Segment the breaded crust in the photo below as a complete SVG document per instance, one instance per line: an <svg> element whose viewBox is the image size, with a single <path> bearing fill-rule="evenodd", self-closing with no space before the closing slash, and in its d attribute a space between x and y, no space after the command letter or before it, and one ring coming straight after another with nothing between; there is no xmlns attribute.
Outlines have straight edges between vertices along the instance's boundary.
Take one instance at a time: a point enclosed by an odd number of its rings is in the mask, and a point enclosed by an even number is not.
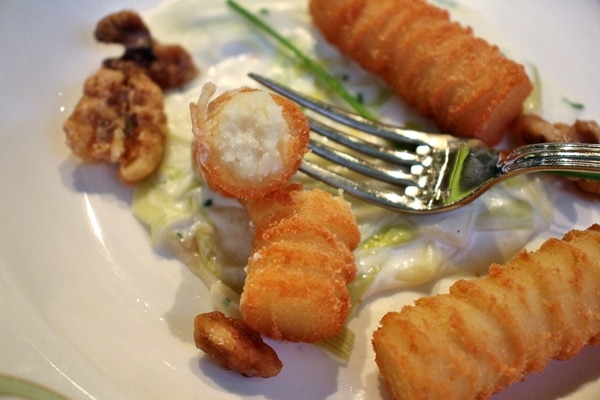
<svg viewBox="0 0 600 400"><path fill-rule="evenodd" d="M304 190L297 184L291 184L262 199L248 200L245 204L255 228L252 253L248 262L247 275L240 302L240 313L248 326L274 339L298 342L317 342L338 334L342 330L350 309L350 296L346 285L354 279L356 275L353 251L360 240L360 233L349 205L339 196L334 196L320 189Z"/></svg>
<svg viewBox="0 0 600 400"><path fill-rule="evenodd" d="M503 56L498 48L474 36L472 30L451 21L447 11L429 4L423 0L310 0L309 7L313 20L325 38L346 55L358 62L362 67L377 74L385 81L404 99L426 117L432 117L442 130L457 135L478 138L491 145L498 144L511 123L521 112L523 103L533 88L523 67Z"/></svg>
<svg viewBox="0 0 600 400"><path fill-rule="evenodd" d="M535 252L522 251L504 266L492 264L488 277L471 280L459 280L450 288L450 293L419 299L414 306L406 306L399 312L391 312L384 316L379 327L373 334L373 344L379 369L386 386L394 399L485 399L532 373L541 372L552 359L570 359L585 346L600 342L600 225L594 225L584 231L570 231L562 240L549 239Z"/></svg>

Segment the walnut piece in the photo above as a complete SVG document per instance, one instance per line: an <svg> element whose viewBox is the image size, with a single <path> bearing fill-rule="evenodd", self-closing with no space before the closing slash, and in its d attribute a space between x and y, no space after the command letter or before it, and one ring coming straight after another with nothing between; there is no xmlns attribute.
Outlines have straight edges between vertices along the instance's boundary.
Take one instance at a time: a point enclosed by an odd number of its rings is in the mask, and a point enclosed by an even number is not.
<svg viewBox="0 0 600 400"><path fill-rule="evenodd" d="M144 73L137 71L122 71L103 68L87 79L84 85L84 94L63 126L66 136L67 144L75 154L87 162L107 162L120 164L118 174L123 183L132 183L142 180L153 172L161 162L167 131L166 116L163 110L163 94L160 88Z"/></svg>
<svg viewBox="0 0 600 400"><path fill-rule="evenodd" d="M98 22L94 35L99 42L121 44L126 48L122 57L104 60L102 68L85 82L83 95L63 126L66 136L67 144L75 154L87 162L106 162L119 164L119 177L122 182L131 184L147 178L159 165L162 159L167 133L166 116L163 109L163 91L181 86L193 79L199 73L190 54L179 45L162 45L152 38L150 31L140 16L135 11L125 10L107 15Z"/></svg>
<svg viewBox="0 0 600 400"><path fill-rule="evenodd" d="M179 45L164 45L155 40L151 35L150 31L142 19L136 12L129 10L125 10L108 15L99 21L96 27L95 34L96 39L101 42L121 44L125 46L125 53L119 58L105 59L103 66L114 69L125 70L140 68L156 83L164 90L176 88L187 83L197 76L198 70L188 52Z"/></svg>
<svg viewBox="0 0 600 400"><path fill-rule="evenodd" d="M596 121L588 120L576 120L574 124L570 125L563 123L551 123L545 120L540 116L532 114L524 114L518 118L512 128L512 133L518 141L526 143L535 143L558 142L587 143L600 144L600 126ZM600 195L600 181L573 177L567 178L572 181L582 190L589 193Z"/></svg>
<svg viewBox="0 0 600 400"><path fill-rule="evenodd" d="M259 376L265 378L277 375L281 370L283 365L274 350L263 341L259 333L250 329L243 321L225 316L222 312L214 311L209 313L199 314L194 321L194 338L197 347L209 355L214 362L223 368L235 371L247 377Z"/></svg>

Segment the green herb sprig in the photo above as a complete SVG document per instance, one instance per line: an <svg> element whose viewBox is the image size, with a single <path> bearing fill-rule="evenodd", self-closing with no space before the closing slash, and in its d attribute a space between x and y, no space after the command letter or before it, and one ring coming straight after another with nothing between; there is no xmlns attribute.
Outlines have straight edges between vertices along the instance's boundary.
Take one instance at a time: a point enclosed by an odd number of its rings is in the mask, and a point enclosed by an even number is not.
<svg viewBox="0 0 600 400"><path fill-rule="evenodd" d="M330 88L357 113L367 119L375 120L376 118L361 102L360 98L349 93L344 86L323 67L300 50L288 40L254 14L233 0L227 0L226 3L236 11L258 27L267 33L281 45L289 50L326 85Z"/></svg>

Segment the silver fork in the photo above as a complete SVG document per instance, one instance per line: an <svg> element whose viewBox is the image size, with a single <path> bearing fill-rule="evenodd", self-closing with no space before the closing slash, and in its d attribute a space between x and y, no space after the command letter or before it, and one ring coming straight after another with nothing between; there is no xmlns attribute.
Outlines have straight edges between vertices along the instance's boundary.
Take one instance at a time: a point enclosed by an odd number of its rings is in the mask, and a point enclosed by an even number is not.
<svg viewBox="0 0 600 400"><path fill-rule="evenodd" d="M498 151L488 147L481 141L474 139L458 139L450 135L426 133L374 122L357 115L309 97L265 77L252 73L250 77L275 92L294 101L305 108L352 129L360 134L350 134L307 115L311 130L327 140L310 139L310 147L313 153L343 167L339 168L320 162L310 161L305 157L300 168L304 173L363 200L388 208L409 213L433 213L446 211L465 205L483 193L494 184L517 174L542 171L588 173L592 177L600 178L600 161L600 145L568 143L547 143L522 146L509 152ZM362 133L384 139L386 144L365 140ZM342 146L333 147L327 144L330 140ZM345 173L348 169L361 175ZM361 174L375 179L364 179Z"/></svg>

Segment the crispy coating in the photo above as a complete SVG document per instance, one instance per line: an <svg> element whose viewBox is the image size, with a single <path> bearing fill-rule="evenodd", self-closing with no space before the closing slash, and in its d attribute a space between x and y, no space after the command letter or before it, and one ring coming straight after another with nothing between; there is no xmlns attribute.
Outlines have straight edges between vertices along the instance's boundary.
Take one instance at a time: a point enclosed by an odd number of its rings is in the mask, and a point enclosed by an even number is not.
<svg viewBox="0 0 600 400"><path fill-rule="evenodd" d="M285 185L297 170L304 155L308 150L308 142L310 129L305 116L296 104L280 96L249 88L242 88L223 93L212 101L210 99L216 91L216 86L208 81L203 87L198 102L190 104L190 109L194 133L193 158L197 169L211 188L226 196L242 199L253 199L263 197Z"/></svg>
<svg viewBox="0 0 600 400"><path fill-rule="evenodd" d="M140 16L134 10L124 10L106 16L99 21L94 32L95 37L99 42L121 44L126 47L122 57L106 59L103 64L108 68L128 71L132 69L140 69L164 90L178 88L189 82L197 76L199 72L190 54L182 47L178 45L166 45L160 43L152 37L150 31Z"/></svg>
<svg viewBox="0 0 600 400"><path fill-rule="evenodd" d="M510 131L518 142L530 144L535 143L560 142L586 143L600 144L600 126L596 121L590 120L577 120L571 125L564 123L550 123L538 115L532 114L522 114L515 122ZM600 194L600 181L594 180L568 177L568 179L575 182L578 187L587 193Z"/></svg>
<svg viewBox="0 0 600 400"><path fill-rule="evenodd" d="M246 207L255 226L255 243L265 234L265 230L273 228L276 224L283 220L289 220L293 215L309 223L312 222L326 229L345 245L353 251L358 245L361 238L354 215L350 212L348 202L341 196L333 196L329 193L319 189L308 191L302 190L302 186L297 183L290 183L279 190L259 199L245 202Z"/></svg>
<svg viewBox="0 0 600 400"><path fill-rule="evenodd" d="M570 231L562 240L549 239L535 252L521 252L504 266L491 265L488 277L471 280L459 280L450 288L450 293L419 299L414 306L406 306L399 312L390 312L382 318L380 327L373 334L373 344L380 373L393 399L484 399L531 374L542 371L552 359L569 359L587 345L600 342L600 225L594 225L584 231Z"/></svg>
<svg viewBox="0 0 600 400"><path fill-rule="evenodd" d="M320 257L330 257L330 261L323 265L328 268L335 268L335 273L340 274L344 277L345 281L350 282L355 278L356 273L356 269L354 265L354 255L351 249L346 243L339 239L337 235L324 225L307 217L301 213L297 213L289 216L264 229L261 228L259 233L254 235L253 240L253 248L258 249L266 246L270 243L277 241L285 243L290 243L297 242L315 252L317 255L313 261L315 264ZM349 226L354 226L351 222Z"/></svg>
<svg viewBox="0 0 600 400"><path fill-rule="evenodd" d="M223 368L235 371L247 377L260 377L267 378L277 375L284 366L273 349L264 342L259 334L248 327L243 321L227 317L220 312L214 311L209 313L199 314L194 320L194 338L196 346L210 356L213 361Z"/></svg>
<svg viewBox="0 0 600 400"><path fill-rule="evenodd" d="M447 11L431 5L423 0L310 0L309 7L313 20L325 38L337 47L341 52L357 61L363 67L377 74L411 105L425 116L433 118L441 129L457 135L478 138L491 145L498 143L511 123L521 112L523 103L532 89L532 85L522 66L504 57L497 48L474 36L472 30L451 21Z"/></svg>
<svg viewBox="0 0 600 400"><path fill-rule="evenodd" d="M346 285L357 276L353 252L360 239L360 234L348 203L343 200L319 189L305 190L298 184L291 184L265 198L245 202L247 208L255 227L253 250L248 262L247 275L240 302L240 312L245 322L251 327L269 337L288 341L317 342L335 335L341 331L347 318L350 306L350 296Z"/></svg>
<svg viewBox="0 0 600 400"><path fill-rule="evenodd" d="M68 145L74 153L86 162L106 162L119 164L118 177L125 183L132 183L142 180L153 172L161 162L166 136L166 116L163 110L163 94L160 88L143 73L135 71L126 72L103 68L87 79L84 85L84 93L72 113L63 125Z"/></svg>

